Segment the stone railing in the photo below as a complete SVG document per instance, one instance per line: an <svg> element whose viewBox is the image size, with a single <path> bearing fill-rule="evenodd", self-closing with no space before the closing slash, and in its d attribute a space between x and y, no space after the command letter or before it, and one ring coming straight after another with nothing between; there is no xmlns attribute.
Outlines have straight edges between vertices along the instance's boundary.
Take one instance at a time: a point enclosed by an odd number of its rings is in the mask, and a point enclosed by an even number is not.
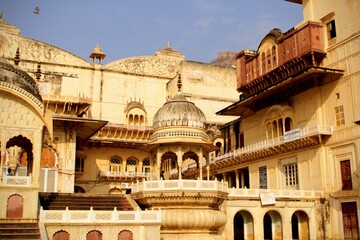
<svg viewBox="0 0 360 240"><path fill-rule="evenodd" d="M132 193L143 191L147 191L168 190L209 190L222 191L226 192L228 190L228 186L226 182L220 182L216 180L187 180L166 180L146 181L138 182L131 185Z"/></svg>
<svg viewBox="0 0 360 240"><path fill-rule="evenodd" d="M212 163L230 158L239 156L243 154L253 152L283 144L287 142L307 137L321 135L331 135L333 130L332 126L316 125L318 126L294 129L288 132L285 132L284 136L267 140L260 141L253 144L246 145L245 147L234 150L222 155L215 157Z"/></svg>
<svg viewBox="0 0 360 240"><path fill-rule="evenodd" d="M30 187L31 185L31 176L10 176L4 175L3 178L3 186L13 186L20 187L18 186Z"/></svg>
<svg viewBox="0 0 360 240"><path fill-rule="evenodd" d="M68 208L65 210L43 210L41 206L39 218L41 223L46 223L109 223L118 223L125 224L134 223L138 224L161 223L161 211L118 211L115 207L113 211L102 211L90 209L91 210L68 210Z"/></svg>
<svg viewBox="0 0 360 240"><path fill-rule="evenodd" d="M151 179L157 176L153 173L135 172L124 172L106 171L100 171L100 177L118 178L144 178Z"/></svg>
<svg viewBox="0 0 360 240"><path fill-rule="evenodd" d="M275 198L284 198L303 199L309 198L311 199L315 198L319 198L323 196L323 191L305 190L280 189L256 189L236 188L229 188L228 190L229 194L229 198L234 197L258 197L261 195L259 194L264 194L273 193Z"/></svg>

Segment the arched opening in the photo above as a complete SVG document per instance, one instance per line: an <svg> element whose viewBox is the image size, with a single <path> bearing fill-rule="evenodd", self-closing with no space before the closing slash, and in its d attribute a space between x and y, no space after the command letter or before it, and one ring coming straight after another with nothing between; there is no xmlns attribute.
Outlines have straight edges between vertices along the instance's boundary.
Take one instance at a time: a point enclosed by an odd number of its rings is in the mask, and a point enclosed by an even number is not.
<svg viewBox="0 0 360 240"><path fill-rule="evenodd" d="M266 213L263 220L264 237L265 240L271 240L273 239L272 234L273 236L272 231L272 223L270 215L267 213Z"/></svg>
<svg viewBox="0 0 360 240"><path fill-rule="evenodd" d="M253 218L251 214L247 211L243 210L236 213L234 217L234 240L250 240L254 239L254 227Z"/></svg>
<svg viewBox="0 0 360 240"><path fill-rule="evenodd" d="M161 177L164 179L170 179L171 175L171 171L172 172L176 171L177 174L177 155L173 152L165 152L161 157Z"/></svg>
<svg viewBox="0 0 360 240"><path fill-rule="evenodd" d="M57 192L58 172L58 155L56 151L56 150L49 146L45 145L42 148L41 158L40 163L40 191L45 192Z"/></svg>
<svg viewBox="0 0 360 240"><path fill-rule="evenodd" d="M295 240L306 240L310 239L309 234L309 219L306 213L302 211L296 211L292 216L291 221L292 239Z"/></svg>
<svg viewBox="0 0 360 240"><path fill-rule="evenodd" d="M86 236L86 240L102 240L102 233L100 231L96 230L92 230L88 232Z"/></svg>
<svg viewBox="0 0 360 240"><path fill-rule="evenodd" d="M17 194L16 194L9 196L7 203L7 209L6 218L22 218L23 216L23 197Z"/></svg>
<svg viewBox="0 0 360 240"><path fill-rule="evenodd" d="M121 189L114 187L115 188L111 188L109 191L109 194L122 194Z"/></svg>
<svg viewBox="0 0 360 240"><path fill-rule="evenodd" d="M133 240L133 233L131 231L127 230L122 230L124 231L120 231L118 235L118 240Z"/></svg>
<svg viewBox="0 0 360 240"><path fill-rule="evenodd" d="M274 211L268 211L264 216L263 221L264 239L273 240L278 240L282 239L282 223L281 216L278 212Z"/></svg>
<svg viewBox="0 0 360 240"><path fill-rule="evenodd" d="M74 186L74 193L85 193L85 191L82 187L78 186Z"/></svg>
<svg viewBox="0 0 360 240"><path fill-rule="evenodd" d="M24 176L28 176L32 173L33 159L33 155L32 151L33 147L31 141L25 137L20 135L10 139L6 144L6 148L9 154L6 163L9 169L10 168L13 175Z"/></svg>
<svg viewBox="0 0 360 240"><path fill-rule="evenodd" d="M137 171L137 165L138 161L134 158L129 158L128 160L127 158L126 165L126 172L131 175L136 173Z"/></svg>
<svg viewBox="0 0 360 240"><path fill-rule="evenodd" d="M57 232L53 235L53 240L70 240L70 234L67 232L63 230L61 230Z"/></svg>

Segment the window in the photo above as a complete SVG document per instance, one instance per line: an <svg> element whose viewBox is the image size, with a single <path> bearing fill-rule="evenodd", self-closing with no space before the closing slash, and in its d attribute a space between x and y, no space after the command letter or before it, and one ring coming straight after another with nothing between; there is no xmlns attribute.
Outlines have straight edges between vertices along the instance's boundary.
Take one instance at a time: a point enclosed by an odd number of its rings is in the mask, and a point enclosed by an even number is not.
<svg viewBox="0 0 360 240"><path fill-rule="evenodd" d="M327 28L328 38L328 40L330 40L336 37L336 32L335 21L334 19L332 20L326 24Z"/></svg>
<svg viewBox="0 0 360 240"><path fill-rule="evenodd" d="M143 161L143 173L150 173L150 160L148 159L144 160Z"/></svg>
<svg viewBox="0 0 360 240"><path fill-rule="evenodd" d="M121 172L121 162L122 162L121 158L117 156L114 156L110 158L110 171L113 172Z"/></svg>
<svg viewBox="0 0 360 240"><path fill-rule="evenodd" d="M127 169L127 172L135 173L136 171L136 167L137 161L134 159L128 159L127 162L127 167L126 165Z"/></svg>
<svg viewBox="0 0 360 240"><path fill-rule="evenodd" d="M297 164L290 164L284 166L285 182L285 187L290 188L298 188L298 169Z"/></svg>
<svg viewBox="0 0 360 240"><path fill-rule="evenodd" d="M343 106L341 105L342 106L335 107L335 111L336 125L337 126L345 125L344 112Z"/></svg>
<svg viewBox="0 0 360 240"><path fill-rule="evenodd" d="M259 168L259 185L260 189L267 189L267 168L266 166L262 166L260 167Z"/></svg>
<svg viewBox="0 0 360 240"><path fill-rule="evenodd" d="M84 171L84 159L79 157L76 157L75 164L75 172L83 173Z"/></svg>
<svg viewBox="0 0 360 240"><path fill-rule="evenodd" d="M342 190L352 190L352 186L351 169L350 160L343 160L345 161L340 161L341 174L342 184Z"/></svg>

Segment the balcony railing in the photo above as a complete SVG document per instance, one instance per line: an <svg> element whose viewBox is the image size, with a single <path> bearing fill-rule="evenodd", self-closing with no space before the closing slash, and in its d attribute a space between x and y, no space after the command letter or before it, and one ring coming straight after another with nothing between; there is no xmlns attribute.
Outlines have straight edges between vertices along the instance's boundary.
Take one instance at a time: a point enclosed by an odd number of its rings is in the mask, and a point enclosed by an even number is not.
<svg viewBox="0 0 360 240"><path fill-rule="evenodd" d="M289 131L290 132L285 132L284 136L267 140L263 140L252 144L246 145L245 147L234 150L220 156L215 157L213 163L219 162L231 158L240 157L241 155L259 151L281 145L290 142L309 137L321 135L331 135L333 130L332 126L316 125L318 126L301 128Z"/></svg>
<svg viewBox="0 0 360 240"><path fill-rule="evenodd" d="M91 208L89 211L85 210L68 210L68 208L65 210L43 210L41 206L40 213L40 222L45 223L106 223L135 224L161 223L161 211L118 211L115 207L113 211L101 211L97 210L95 211Z"/></svg>
<svg viewBox="0 0 360 240"><path fill-rule="evenodd" d="M112 178L116 179L117 178L138 178L143 179L141 178L152 179L157 176L155 174L147 172L125 172L107 171L100 171L100 177Z"/></svg>
<svg viewBox="0 0 360 240"><path fill-rule="evenodd" d="M192 180L184 179L182 180L167 180L145 181L139 182L132 184L131 188L133 193L144 191L171 190L206 190L227 191L228 186L226 182L214 180Z"/></svg>
<svg viewBox="0 0 360 240"><path fill-rule="evenodd" d="M273 193L275 198L281 198L306 199L310 199L319 198L323 196L323 191L305 190L282 189L271 190L269 189L259 189L233 188L229 188L228 190L229 194L229 198L234 197L248 197L255 198L260 196L260 194L265 193Z"/></svg>
<svg viewBox="0 0 360 240"><path fill-rule="evenodd" d="M30 187L31 185L31 176L10 176L4 175L3 178L3 186L7 186L18 187L22 186L25 187Z"/></svg>

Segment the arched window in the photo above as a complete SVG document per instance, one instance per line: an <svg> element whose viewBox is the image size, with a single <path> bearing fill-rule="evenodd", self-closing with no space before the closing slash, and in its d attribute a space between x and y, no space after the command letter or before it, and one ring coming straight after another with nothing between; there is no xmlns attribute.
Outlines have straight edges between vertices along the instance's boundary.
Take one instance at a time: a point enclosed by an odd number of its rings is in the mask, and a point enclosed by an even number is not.
<svg viewBox="0 0 360 240"><path fill-rule="evenodd" d="M150 164L150 160L148 159L144 159L143 162L143 173L147 174L150 173L151 169Z"/></svg>
<svg viewBox="0 0 360 240"><path fill-rule="evenodd" d="M146 124L146 118L147 114L144 107L143 103L142 103L138 101L130 101L127 106L125 110L125 113L127 118L127 122L129 126L145 126Z"/></svg>
<svg viewBox="0 0 360 240"><path fill-rule="evenodd" d="M63 230L61 230L57 232L53 235L53 240L70 240L70 234L67 232Z"/></svg>
<svg viewBox="0 0 360 240"><path fill-rule="evenodd" d="M131 173L136 173L137 171L137 160L133 158L131 158L127 160L126 165L126 172Z"/></svg>
<svg viewBox="0 0 360 240"><path fill-rule="evenodd" d="M280 137L284 135L284 133L293 129L293 121L294 115L295 115L293 110L290 106L284 105L275 105L269 109L265 115L263 125L264 123L266 133L266 137L268 140L271 139Z"/></svg>
<svg viewBox="0 0 360 240"><path fill-rule="evenodd" d="M93 231L89 231L86 236L86 240L102 240L102 233L100 231L96 230L91 230Z"/></svg>
<svg viewBox="0 0 360 240"><path fill-rule="evenodd" d="M114 173L117 173L121 172L122 169L121 168L122 159L118 156L112 156L110 159L110 168L109 170Z"/></svg>
<svg viewBox="0 0 360 240"><path fill-rule="evenodd" d="M122 230L124 231L120 231L118 235L118 240L133 240L133 233L131 231L127 230Z"/></svg>

